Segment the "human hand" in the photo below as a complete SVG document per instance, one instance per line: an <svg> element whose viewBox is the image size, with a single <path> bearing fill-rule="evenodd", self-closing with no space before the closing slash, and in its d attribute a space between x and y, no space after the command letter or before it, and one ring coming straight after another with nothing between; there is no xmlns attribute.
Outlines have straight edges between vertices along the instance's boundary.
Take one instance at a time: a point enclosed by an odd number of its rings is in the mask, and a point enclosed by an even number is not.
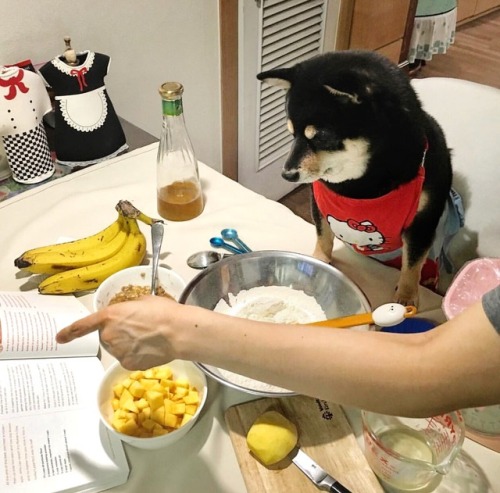
<svg viewBox="0 0 500 493"><path fill-rule="evenodd" d="M114 304L77 321L60 331L56 336L57 343L64 344L97 330L99 331L101 344L111 355L118 359L123 367L130 370L142 370L163 364L176 358L175 352L172 347L168 334L176 331L169 331L169 316L180 307L178 303L165 297L153 296L146 296L140 300Z"/></svg>

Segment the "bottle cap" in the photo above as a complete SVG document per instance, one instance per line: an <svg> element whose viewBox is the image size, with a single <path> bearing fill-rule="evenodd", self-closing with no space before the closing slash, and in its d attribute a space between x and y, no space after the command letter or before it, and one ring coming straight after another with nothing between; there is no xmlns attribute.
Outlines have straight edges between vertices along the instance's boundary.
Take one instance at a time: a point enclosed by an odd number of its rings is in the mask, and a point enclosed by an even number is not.
<svg viewBox="0 0 500 493"><path fill-rule="evenodd" d="M170 100L175 100L181 98L184 90L182 84L175 82L165 82L159 87L159 92L163 99Z"/></svg>

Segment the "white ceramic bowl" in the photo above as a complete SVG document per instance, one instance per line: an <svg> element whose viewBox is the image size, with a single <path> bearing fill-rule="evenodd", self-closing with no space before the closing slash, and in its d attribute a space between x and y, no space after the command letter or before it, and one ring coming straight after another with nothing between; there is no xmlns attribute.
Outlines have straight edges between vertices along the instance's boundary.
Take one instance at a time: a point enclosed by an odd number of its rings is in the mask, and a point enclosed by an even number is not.
<svg viewBox="0 0 500 493"><path fill-rule="evenodd" d="M150 286L151 280L152 269L150 265L142 265L124 269L114 274L105 280L99 287L94 294L93 301L93 305L95 312L103 308L108 305L110 300L125 286L129 285L144 286ZM165 291L177 300L179 299L186 285L186 283L182 277L174 271L163 267L158 267L158 274L159 283Z"/></svg>
<svg viewBox="0 0 500 493"><path fill-rule="evenodd" d="M113 413L111 401L112 401L113 393L112 389L114 385L124 380L132 371L125 369L117 362L113 363L107 370L99 386L97 398L101 419L104 425L110 432L124 442L141 449L157 449L165 447L176 442L188 433L192 429L200 415L207 399L207 381L204 373L192 362L181 360L174 360L164 365L171 368L175 379L180 378L185 378L197 389L201 396L201 399L197 410L192 419L176 430L164 435L148 438L142 438L130 436L119 432L112 427L110 423Z"/></svg>

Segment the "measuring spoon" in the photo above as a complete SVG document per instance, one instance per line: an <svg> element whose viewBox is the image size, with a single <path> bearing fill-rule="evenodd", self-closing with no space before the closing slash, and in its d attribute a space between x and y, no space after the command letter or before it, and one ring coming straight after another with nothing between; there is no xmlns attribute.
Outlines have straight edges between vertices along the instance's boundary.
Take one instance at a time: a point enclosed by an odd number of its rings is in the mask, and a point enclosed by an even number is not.
<svg viewBox="0 0 500 493"><path fill-rule="evenodd" d="M151 225L152 251L152 267L151 290L151 295L156 295L157 281L157 275L160 253L163 238L164 230L164 224L160 222L156 222Z"/></svg>
<svg viewBox="0 0 500 493"><path fill-rule="evenodd" d="M187 262L188 266L195 269L205 269L210 265L221 260L222 259L232 255L230 254L222 254L222 253L210 250L197 252L188 257Z"/></svg>
<svg viewBox="0 0 500 493"><path fill-rule="evenodd" d="M381 327L390 327L399 324L406 318L411 317L416 314L417 310L415 306L406 306L396 303L389 303L380 306L371 313L366 313L315 322L306 324L314 326L324 326L334 328L345 328L367 324L375 324Z"/></svg>
<svg viewBox="0 0 500 493"><path fill-rule="evenodd" d="M210 243L212 247L221 248L223 248L235 254L237 254L246 253L246 252L235 247L227 243L220 237L214 237L210 239Z"/></svg>
<svg viewBox="0 0 500 493"><path fill-rule="evenodd" d="M224 240L228 240L233 242L239 247L246 252L252 252L252 250L240 239L236 230L231 228L226 228L221 231L221 235Z"/></svg>

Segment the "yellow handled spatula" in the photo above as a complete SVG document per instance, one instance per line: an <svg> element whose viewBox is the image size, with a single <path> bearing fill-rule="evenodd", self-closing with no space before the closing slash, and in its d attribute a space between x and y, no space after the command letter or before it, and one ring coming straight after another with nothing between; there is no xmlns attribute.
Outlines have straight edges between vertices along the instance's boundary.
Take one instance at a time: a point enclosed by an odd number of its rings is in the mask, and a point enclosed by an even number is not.
<svg viewBox="0 0 500 493"><path fill-rule="evenodd" d="M324 320L306 324L313 326L324 326L334 328L347 328L360 325L369 324L375 324L381 327L390 327L399 324L406 318L414 316L417 312L416 306L406 306L396 303L389 303L380 306L372 312L341 317L339 318Z"/></svg>

